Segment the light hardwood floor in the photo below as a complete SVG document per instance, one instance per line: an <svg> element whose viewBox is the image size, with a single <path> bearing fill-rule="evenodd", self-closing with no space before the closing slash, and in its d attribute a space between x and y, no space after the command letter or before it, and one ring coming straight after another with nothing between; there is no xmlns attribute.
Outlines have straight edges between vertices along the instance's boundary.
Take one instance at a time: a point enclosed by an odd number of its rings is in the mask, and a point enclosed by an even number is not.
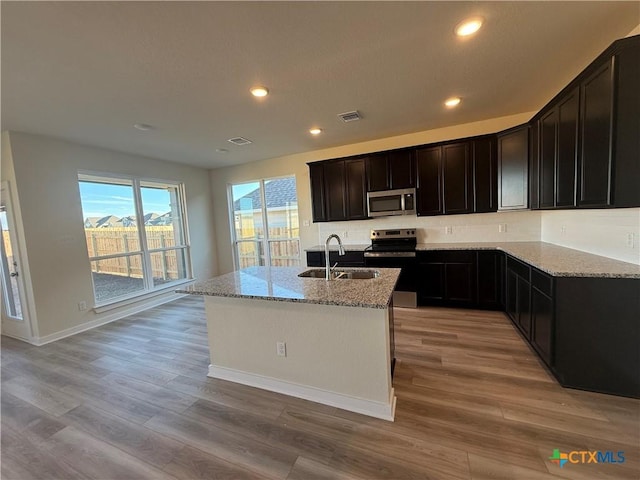
<svg viewBox="0 0 640 480"><path fill-rule="evenodd" d="M551 378L502 313L449 309L396 309L396 355L398 359L394 381L397 397L396 421L392 423L277 394L207 378L208 351L202 298L190 297L42 347L35 347L2 336L2 479L195 479L479 479L638 479L640 470L640 404L638 400L564 389ZM568 464L561 468L547 460L555 447L564 452L575 450L625 451L624 464Z"/></svg>

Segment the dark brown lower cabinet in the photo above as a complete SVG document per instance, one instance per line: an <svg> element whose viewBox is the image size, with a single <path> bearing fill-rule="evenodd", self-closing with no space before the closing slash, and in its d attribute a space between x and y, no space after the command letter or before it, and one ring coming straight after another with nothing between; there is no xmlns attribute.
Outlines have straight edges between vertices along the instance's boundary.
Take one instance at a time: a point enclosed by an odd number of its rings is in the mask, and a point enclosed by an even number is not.
<svg viewBox="0 0 640 480"><path fill-rule="evenodd" d="M527 265L507 255L506 266L506 297L507 313L516 326L520 329L524 336L529 340L531 329L531 303L530 280L531 268Z"/></svg>
<svg viewBox="0 0 640 480"><path fill-rule="evenodd" d="M420 305L438 305L470 307L475 306L477 302L476 281L476 256L474 251L431 251L429 252L418 252L418 296Z"/></svg>
<svg viewBox="0 0 640 480"><path fill-rule="evenodd" d="M555 279L553 372L563 386L599 392L640 398L640 279L626 278L581 278L559 277Z"/></svg>
<svg viewBox="0 0 640 480"><path fill-rule="evenodd" d="M553 367L553 331L554 327L553 316L553 299L542 292L535 287L531 288L531 300L532 304L531 315L532 330L531 339L531 344L542 359L549 367Z"/></svg>
<svg viewBox="0 0 640 480"><path fill-rule="evenodd" d="M477 251L477 308L493 310L503 310L504 302L504 270L505 256L503 252L495 251Z"/></svg>

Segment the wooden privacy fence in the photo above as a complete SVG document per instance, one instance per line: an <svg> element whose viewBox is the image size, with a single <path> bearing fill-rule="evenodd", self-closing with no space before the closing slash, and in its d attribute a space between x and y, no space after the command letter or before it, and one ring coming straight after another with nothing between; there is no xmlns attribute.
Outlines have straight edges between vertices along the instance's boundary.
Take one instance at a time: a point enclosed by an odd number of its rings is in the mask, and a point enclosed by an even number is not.
<svg viewBox="0 0 640 480"><path fill-rule="evenodd" d="M113 228L85 228L86 239L89 257L96 257L131 253L129 252L141 251L137 227L115 227ZM186 277L183 249L174 249L150 254L152 274L154 279L172 280ZM139 278L143 277L142 266L142 256L138 254L92 261L92 271L102 273ZM172 226L149 226L145 227L148 250L175 247L174 231Z"/></svg>

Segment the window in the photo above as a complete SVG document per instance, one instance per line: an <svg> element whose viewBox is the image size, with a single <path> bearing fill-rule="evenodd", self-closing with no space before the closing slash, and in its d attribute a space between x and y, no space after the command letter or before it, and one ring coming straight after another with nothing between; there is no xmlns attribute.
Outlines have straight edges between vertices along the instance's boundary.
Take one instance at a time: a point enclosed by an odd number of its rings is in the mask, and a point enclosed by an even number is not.
<svg viewBox="0 0 640 480"><path fill-rule="evenodd" d="M235 269L253 266L267 265L276 266L296 266L300 264L300 246L298 208L295 176L280 178L268 179L242 184L234 184L229 187L230 212L232 221L232 238L234 243Z"/></svg>
<svg viewBox="0 0 640 480"><path fill-rule="evenodd" d="M182 185L177 183L92 175L79 173L79 181L85 233L92 274L96 306L135 296L190 278L189 251L183 212Z"/></svg>

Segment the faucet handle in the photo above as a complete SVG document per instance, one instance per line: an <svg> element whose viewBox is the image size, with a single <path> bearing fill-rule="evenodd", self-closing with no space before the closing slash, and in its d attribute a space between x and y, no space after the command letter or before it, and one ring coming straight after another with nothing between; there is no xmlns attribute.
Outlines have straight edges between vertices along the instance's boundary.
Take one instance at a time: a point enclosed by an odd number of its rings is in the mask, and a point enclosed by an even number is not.
<svg viewBox="0 0 640 480"><path fill-rule="evenodd" d="M335 269L338 264L338 262L336 262L331 268L331 270Z"/></svg>

